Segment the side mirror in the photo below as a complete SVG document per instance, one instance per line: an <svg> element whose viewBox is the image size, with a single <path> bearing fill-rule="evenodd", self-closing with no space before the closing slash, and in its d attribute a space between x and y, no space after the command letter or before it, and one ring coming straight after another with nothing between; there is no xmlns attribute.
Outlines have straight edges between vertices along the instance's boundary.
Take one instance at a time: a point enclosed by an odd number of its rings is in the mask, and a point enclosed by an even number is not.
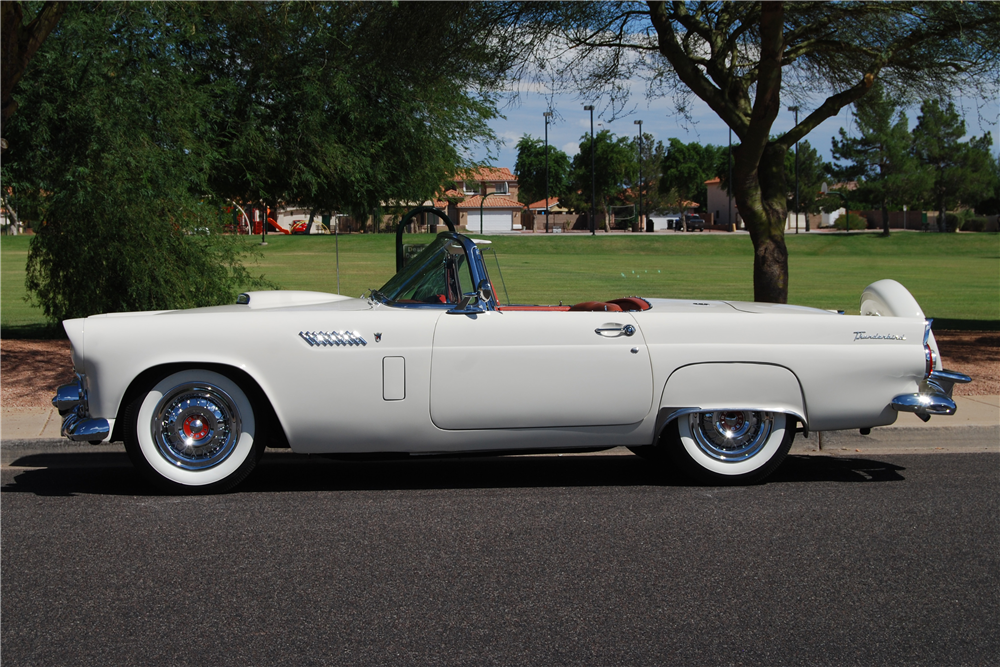
<svg viewBox="0 0 1000 667"><path fill-rule="evenodd" d="M477 287L477 298L480 303L484 303L488 301L492 301L494 298L492 287L486 279L480 281Z"/></svg>

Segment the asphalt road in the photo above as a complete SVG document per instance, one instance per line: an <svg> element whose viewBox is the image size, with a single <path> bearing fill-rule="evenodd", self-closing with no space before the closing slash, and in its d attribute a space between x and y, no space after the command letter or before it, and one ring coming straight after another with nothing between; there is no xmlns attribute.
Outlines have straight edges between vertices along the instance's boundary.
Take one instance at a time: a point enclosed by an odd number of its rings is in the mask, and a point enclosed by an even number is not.
<svg viewBox="0 0 1000 667"><path fill-rule="evenodd" d="M700 487L649 471L638 457L600 455L346 463L279 454L266 457L255 477L233 494L205 497L169 497L148 492L119 452L58 453L23 456L2 471L2 654L3 665L528 665L765 664L769 665L992 664L1000 654L1000 542L998 496L1000 456L993 454L894 455L865 458L791 457L766 485L746 488Z"/></svg>

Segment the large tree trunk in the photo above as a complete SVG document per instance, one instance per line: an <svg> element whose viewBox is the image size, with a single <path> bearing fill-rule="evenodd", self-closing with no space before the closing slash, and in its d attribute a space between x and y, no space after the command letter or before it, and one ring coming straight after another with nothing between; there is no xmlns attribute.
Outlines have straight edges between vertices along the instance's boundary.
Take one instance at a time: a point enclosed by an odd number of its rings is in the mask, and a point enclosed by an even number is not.
<svg viewBox="0 0 1000 667"><path fill-rule="evenodd" d="M757 169L746 170L746 160L734 159L733 192L737 207L749 231L754 249L754 300L760 302L787 303L788 281L788 254L784 236L787 214L786 188L784 169L785 147L771 143L765 148Z"/></svg>
<svg viewBox="0 0 1000 667"><path fill-rule="evenodd" d="M882 201L882 205L881 209L882 213L883 231L882 236L886 237L890 236L889 217L888 204L887 199L883 198Z"/></svg>

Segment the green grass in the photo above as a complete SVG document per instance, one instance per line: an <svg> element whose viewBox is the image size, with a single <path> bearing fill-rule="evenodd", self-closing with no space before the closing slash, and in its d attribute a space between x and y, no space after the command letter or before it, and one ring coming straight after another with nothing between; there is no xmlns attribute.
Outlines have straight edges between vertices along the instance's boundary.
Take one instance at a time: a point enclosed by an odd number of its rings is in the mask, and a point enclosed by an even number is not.
<svg viewBox="0 0 1000 667"><path fill-rule="evenodd" d="M600 235L593 237L586 235L528 235L491 237L512 303L565 303L630 296L752 300L752 246L747 235ZM937 327L1000 329L1000 237L996 234L952 234L896 233L887 239L873 233L831 234L787 235L790 258L789 302L858 313L860 293L866 285L883 278L895 278L910 290L929 316L938 319ZM336 291L335 238L327 236L297 237L271 235L259 261L248 266L253 273L265 275L285 289ZM354 297L382 284L395 272L394 235L347 235L339 237L341 292ZM28 237L1 237L2 282L0 296L0 323L5 337L37 333L45 328L41 312L23 301ZM409 235L404 239L410 243L430 242L430 235ZM492 259L488 259L494 282L505 299Z"/></svg>

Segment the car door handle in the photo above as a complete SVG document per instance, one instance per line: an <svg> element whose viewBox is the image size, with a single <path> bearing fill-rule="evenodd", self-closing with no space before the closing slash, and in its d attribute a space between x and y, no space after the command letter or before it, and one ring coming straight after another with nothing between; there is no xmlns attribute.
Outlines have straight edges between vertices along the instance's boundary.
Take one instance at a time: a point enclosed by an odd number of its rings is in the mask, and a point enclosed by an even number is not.
<svg viewBox="0 0 1000 667"><path fill-rule="evenodd" d="M596 329L595 328L595 333L604 337L618 337L622 335L629 336L633 336L636 330L634 326L630 324L607 323Z"/></svg>

